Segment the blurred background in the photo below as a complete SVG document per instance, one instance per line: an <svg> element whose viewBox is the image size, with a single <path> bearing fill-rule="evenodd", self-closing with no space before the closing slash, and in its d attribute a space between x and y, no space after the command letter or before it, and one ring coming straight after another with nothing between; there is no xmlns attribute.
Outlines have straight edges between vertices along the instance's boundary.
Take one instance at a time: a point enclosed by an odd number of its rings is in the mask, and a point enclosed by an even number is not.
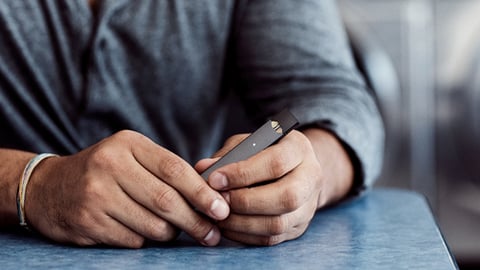
<svg viewBox="0 0 480 270"><path fill-rule="evenodd" d="M480 1L476 0L339 0L339 7L346 24L357 61L374 90L386 124L387 142L385 166L377 186L401 187L418 191L427 197L447 242L462 269L480 269Z"/></svg>

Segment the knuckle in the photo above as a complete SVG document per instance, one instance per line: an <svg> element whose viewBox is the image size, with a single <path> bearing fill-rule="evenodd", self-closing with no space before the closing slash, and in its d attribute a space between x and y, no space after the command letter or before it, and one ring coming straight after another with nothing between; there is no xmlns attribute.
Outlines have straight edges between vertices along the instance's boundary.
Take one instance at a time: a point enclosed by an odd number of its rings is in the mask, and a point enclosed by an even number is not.
<svg viewBox="0 0 480 270"><path fill-rule="evenodd" d="M175 157L169 157L164 159L162 163L159 165L161 170L167 179L175 179L182 178L185 174L187 170L187 167L183 160L180 159Z"/></svg>
<svg viewBox="0 0 480 270"><path fill-rule="evenodd" d="M268 225L268 230L269 234L273 236L278 235L284 234L288 229L289 224L288 223L288 219L284 216L276 216L269 219L270 221Z"/></svg>
<svg viewBox="0 0 480 270"><path fill-rule="evenodd" d="M197 206L201 208L203 207L207 207L206 203L210 201L212 197L211 196L211 188L205 183L207 182L201 182L194 186L192 190L195 195L194 201L196 201L200 204ZM212 202L208 203L209 204Z"/></svg>
<svg viewBox="0 0 480 270"><path fill-rule="evenodd" d="M284 210L288 212L291 212L299 208L302 200L301 200L300 196L295 190L295 189L287 189L281 193L281 204Z"/></svg>
<svg viewBox="0 0 480 270"><path fill-rule="evenodd" d="M170 241L176 238L178 234L178 230L177 230L172 226L166 222L160 222L162 223L158 224L157 230L160 231L161 235L160 234L159 240L164 241Z"/></svg>
<svg viewBox="0 0 480 270"><path fill-rule="evenodd" d="M97 147L90 156L87 162L87 172L90 170L100 170L105 171L113 169L115 166L116 159L116 155L107 147Z"/></svg>
<svg viewBox="0 0 480 270"><path fill-rule="evenodd" d="M125 154L134 143L132 142L147 138L142 135L134 131L127 130L123 130L116 133L110 137L104 140L100 143L94 146L89 153L89 156L87 162L87 169L98 169L109 170L121 168L125 160L120 157L125 155Z"/></svg>
<svg viewBox="0 0 480 270"><path fill-rule="evenodd" d="M301 132L297 130L291 130L293 131L289 134L296 140L301 140L305 138L306 140L306 136Z"/></svg>
<svg viewBox="0 0 480 270"><path fill-rule="evenodd" d="M207 234L209 233L212 228L211 225L202 219L201 218L197 218L189 227L189 232L194 238L199 239L204 239Z"/></svg>
<svg viewBox="0 0 480 270"><path fill-rule="evenodd" d="M121 130L114 134L113 136L123 141L130 141L138 139L139 136L141 136L140 133L130 130Z"/></svg>
<svg viewBox="0 0 480 270"><path fill-rule="evenodd" d="M103 192L105 189L102 182L98 178L92 177L86 177L83 190L83 196L85 200L84 203L90 202L95 203L103 200Z"/></svg>
<svg viewBox="0 0 480 270"><path fill-rule="evenodd" d="M292 137L292 139L296 142L295 144L298 150L302 151L303 152L307 151L309 147L311 144L308 138L301 132L295 130L290 133Z"/></svg>
<svg viewBox="0 0 480 270"><path fill-rule="evenodd" d="M269 246L273 246L278 244L282 242L282 240L280 236L278 235L272 235L274 236L269 236L267 239L267 245Z"/></svg>
<svg viewBox="0 0 480 270"><path fill-rule="evenodd" d="M313 147L311 142L304 134L300 133L300 148L303 153L314 153L313 151Z"/></svg>
<svg viewBox="0 0 480 270"><path fill-rule="evenodd" d="M133 234L125 238L125 243L124 243L126 247L131 248L137 249L141 248L144 244L145 240L143 237L137 235L133 235Z"/></svg>
<svg viewBox="0 0 480 270"><path fill-rule="evenodd" d="M170 213L174 211L177 204L178 196L178 195L175 190L169 188L162 191L156 196L154 198L153 204L155 208L164 213Z"/></svg>
<svg viewBox="0 0 480 270"><path fill-rule="evenodd" d="M237 185L238 186L244 186L249 184L249 180L247 180L252 178L251 172L245 164L247 162L243 161L242 161L235 163L231 166L233 166L234 178Z"/></svg>
<svg viewBox="0 0 480 270"><path fill-rule="evenodd" d="M145 230L151 239L159 241L167 241L172 239L172 235L174 232L171 227L168 223L164 221L160 221L158 222L148 222L145 226Z"/></svg>
<svg viewBox="0 0 480 270"><path fill-rule="evenodd" d="M273 235L271 236L266 236L260 239L260 244L264 246L273 246L278 244L282 242L281 239L281 237L277 235Z"/></svg>
<svg viewBox="0 0 480 270"><path fill-rule="evenodd" d="M163 233L164 229L161 222L146 222L143 224L142 231L146 233L143 234L154 240L161 240L163 236Z"/></svg>
<svg viewBox="0 0 480 270"><path fill-rule="evenodd" d="M289 171L290 163L289 155L279 154L275 155L270 164L270 173L272 177L277 178L281 177Z"/></svg>
<svg viewBox="0 0 480 270"><path fill-rule="evenodd" d="M251 201L244 193L240 192L232 192L234 191L230 192L230 198L232 207L235 207L235 210L249 213L251 206Z"/></svg>
<svg viewBox="0 0 480 270"><path fill-rule="evenodd" d="M208 194L212 191L211 190L207 185L206 182L201 182L199 183L193 187L193 192L198 195L207 194Z"/></svg>

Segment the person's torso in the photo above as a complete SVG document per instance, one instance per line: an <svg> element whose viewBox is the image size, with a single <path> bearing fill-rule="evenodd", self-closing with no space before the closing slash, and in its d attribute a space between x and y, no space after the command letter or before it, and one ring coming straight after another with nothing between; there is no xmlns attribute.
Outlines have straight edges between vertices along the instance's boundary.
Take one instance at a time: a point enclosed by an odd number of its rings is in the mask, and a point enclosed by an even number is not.
<svg viewBox="0 0 480 270"><path fill-rule="evenodd" d="M93 12L86 0L70 1L12 1L0 1L0 125L2 130L0 136L0 146L16 148L39 152L50 151L63 154L73 153L121 129L132 129L144 134L190 161L200 158L216 143L219 133L220 104L225 95L222 84L227 46L234 1L216 0L130 1L124 0L98 1Z"/></svg>

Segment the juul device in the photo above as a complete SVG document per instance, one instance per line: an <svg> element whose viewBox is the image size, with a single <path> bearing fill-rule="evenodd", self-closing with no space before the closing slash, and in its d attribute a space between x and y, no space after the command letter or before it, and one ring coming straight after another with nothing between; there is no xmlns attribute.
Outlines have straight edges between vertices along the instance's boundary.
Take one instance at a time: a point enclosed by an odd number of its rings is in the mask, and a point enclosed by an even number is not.
<svg viewBox="0 0 480 270"><path fill-rule="evenodd" d="M215 163L205 170L201 175L205 179L207 179L211 172L225 165L247 159L273 144L287 134L298 124L298 120L287 110L283 110L283 111L274 116L258 129L241 142Z"/></svg>

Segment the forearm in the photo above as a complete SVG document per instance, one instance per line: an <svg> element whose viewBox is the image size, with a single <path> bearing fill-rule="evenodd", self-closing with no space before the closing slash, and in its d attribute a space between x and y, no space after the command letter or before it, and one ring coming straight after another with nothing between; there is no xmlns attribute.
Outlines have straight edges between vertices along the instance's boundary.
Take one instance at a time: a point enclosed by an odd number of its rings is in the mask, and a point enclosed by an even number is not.
<svg viewBox="0 0 480 270"><path fill-rule="evenodd" d="M326 205L334 203L345 197L352 187L354 175L353 165L348 154L338 139L331 133L322 129L316 128L310 128L303 131L303 132L311 142L318 161L323 169L320 173L322 175L321 180L323 181L322 186L322 191L319 196L318 203L318 208L324 207Z"/></svg>
<svg viewBox="0 0 480 270"><path fill-rule="evenodd" d="M6 149L0 149L0 222L0 226L3 226L15 224L18 220L16 206L16 194L21 175L25 166L28 162L35 154L26 152Z"/></svg>

